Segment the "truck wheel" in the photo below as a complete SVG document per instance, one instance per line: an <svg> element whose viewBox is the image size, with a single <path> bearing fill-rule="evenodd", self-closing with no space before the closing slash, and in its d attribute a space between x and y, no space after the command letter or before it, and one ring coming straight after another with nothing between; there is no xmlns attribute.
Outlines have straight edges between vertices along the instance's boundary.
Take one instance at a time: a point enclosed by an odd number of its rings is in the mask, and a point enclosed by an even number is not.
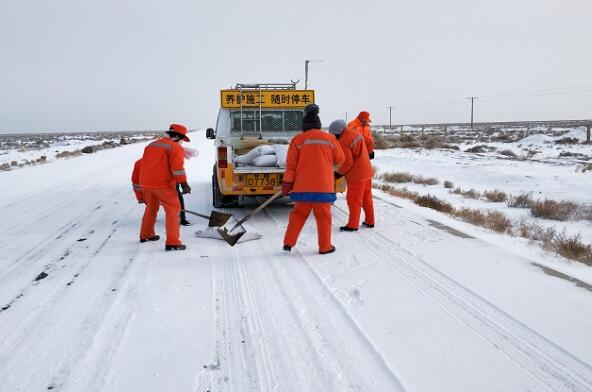
<svg viewBox="0 0 592 392"><path fill-rule="evenodd" d="M219 189L217 177L215 167L214 168L214 172L212 176L212 201L213 207L218 208L223 208L225 207L224 198Z"/></svg>

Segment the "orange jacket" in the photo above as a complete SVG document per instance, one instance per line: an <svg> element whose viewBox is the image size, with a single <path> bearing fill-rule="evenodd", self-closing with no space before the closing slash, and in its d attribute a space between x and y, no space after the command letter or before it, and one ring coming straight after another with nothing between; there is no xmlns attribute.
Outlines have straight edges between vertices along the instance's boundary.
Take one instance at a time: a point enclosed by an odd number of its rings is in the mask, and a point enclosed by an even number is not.
<svg viewBox="0 0 592 392"><path fill-rule="evenodd" d="M350 128L346 128L342 133L339 142L341 145L346 158L343 164L339 167L338 172L341 174L345 175L347 181L360 181L369 179L373 177L373 170L370 161L367 149L362 136L356 131Z"/></svg>
<svg viewBox="0 0 592 392"><path fill-rule="evenodd" d="M140 185L140 179L141 165L142 159L140 159L135 162L133 171L131 179L132 181L133 190L138 201L144 200L142 189Z"/></svg>
<svg viewBox="0 0 592 392"><path fill-rule="evenodd" d="M360 120L356 117L355 119L348 123L348 127L354 129L360 133L364 137L364 141L366 145L368 153L374 151L374 142L370 127L369 125L363 126Z"/></svg>
<svg viewBox="0 0 592 392"><path fill-rule="evenodd" d="M187 180L184 168L184 151L180 144L167 138L161 138L150 143L144 150L141 166L141 170L139 178L139 183L142 188L153 188L174 187L177 182L186 182Z"/></svg>
<svg viewBox="0 0 592 392"><path fill-rule="evenodd" d="M345 160L345 156L337 139L330 133L317 129L312 129L297 135L292 140L289 146L286 161L286 171L284 175L284 181L293 183L292 192L303 193L334 193L334 167L340 165Z"/></svg>

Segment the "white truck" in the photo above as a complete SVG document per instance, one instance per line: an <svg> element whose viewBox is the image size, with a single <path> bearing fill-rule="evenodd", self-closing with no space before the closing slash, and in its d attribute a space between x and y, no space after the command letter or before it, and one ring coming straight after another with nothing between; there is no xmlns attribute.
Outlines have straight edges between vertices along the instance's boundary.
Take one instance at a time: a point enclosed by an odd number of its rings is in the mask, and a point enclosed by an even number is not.
<svg viewBox="0 0 592 392"><path fill-rule="evenodd" d="M222 90L220 94L221 103L215 130L210 127L206 132L206 138L215 140L215 159L212 178L212 194L213 206L217 208L238 206L241 199L247 196L272 195L280 190L285 168L278 166L261 167L250 164L240 164L235 159L238 155L259 144L288 144L293 137L302 130L303 108L314 101L314 90L296 90L296 83L282 84L237 84L234 89ZM345 188L345 181L341 179L336 182L336 192L343 192Z"/></svg>

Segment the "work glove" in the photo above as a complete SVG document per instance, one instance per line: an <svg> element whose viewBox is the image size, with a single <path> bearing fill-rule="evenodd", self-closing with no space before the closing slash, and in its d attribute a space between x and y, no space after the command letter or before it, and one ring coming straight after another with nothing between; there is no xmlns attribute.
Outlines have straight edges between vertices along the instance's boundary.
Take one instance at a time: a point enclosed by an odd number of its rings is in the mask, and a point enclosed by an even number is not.
<svg viewBox="0 0 592 392"><path fill-rule="evenodd" d="M337 180L343 177L344 175L339 173L336 171L335 170L334 175L335 179Z"/></svg>
<svg viewBox="0 0 592 392"><path fill-rule="evenodd" d="M283 196L287 196L291 192L293 187L293 183L291 182L283 182L281 187L281 191Z"/></svg>
<svg viewBox="0 0 592 392"><path fill-rule="evenodd" d="M187 194L191 193L191 187L186 183L188 182L182 182L184 183L180 183L182 190L182 194Z"/></svg>
<svg viewBox="0 0 592 392"><path fill-rule="evenodd" d="M374 151L370 152L369 153L369 159L372 160L373 160L375 156Z"/></svg>
<svg viewBox="0 0 592 392"><path fill-rule="evenodd" d="M138 199L138 204L145 204L145 201L140 199Z"/></svg>

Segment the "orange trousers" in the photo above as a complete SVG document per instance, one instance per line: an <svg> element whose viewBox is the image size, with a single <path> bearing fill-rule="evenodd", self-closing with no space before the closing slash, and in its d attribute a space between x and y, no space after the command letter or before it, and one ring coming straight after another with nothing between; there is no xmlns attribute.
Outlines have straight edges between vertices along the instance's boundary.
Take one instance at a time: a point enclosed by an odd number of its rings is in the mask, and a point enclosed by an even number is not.
<svg viewBox="0 0 592 392"><path fill-rule="evenodd" d="M146 205L141 225L140 239L145 239L155 235L155 224L159 208L162 204L166 214L165 221L166 233L167 237L166 241L166 245L180 245L180 228L179 213L181 208L177 192L174 186L165 188L142 188Z"/></svg>
<svg viewBox="0 0 592 392"><path fill-rule="evenodd" d="M296 245L299 235L312 209L316 220L317 228L319 252L325 252L331 250L332 246L331 237L331 228L332 224L331 203L307 202L300 202L296 201L292 210L289 216L289 220L284 239L284 244L292 247Z"/></svg>
<svg viewBox="0 0 592 392"><path fill-rule="evenodd" d="M351 181L347 183L347 193L346 198L349 210L349 220L347 224L349 228L359 228L361 209L364 209L365 218L365 222L371 225L375 225L375 220L372 195L372 182L371 178L366 180L358 181Z"/></svg>

